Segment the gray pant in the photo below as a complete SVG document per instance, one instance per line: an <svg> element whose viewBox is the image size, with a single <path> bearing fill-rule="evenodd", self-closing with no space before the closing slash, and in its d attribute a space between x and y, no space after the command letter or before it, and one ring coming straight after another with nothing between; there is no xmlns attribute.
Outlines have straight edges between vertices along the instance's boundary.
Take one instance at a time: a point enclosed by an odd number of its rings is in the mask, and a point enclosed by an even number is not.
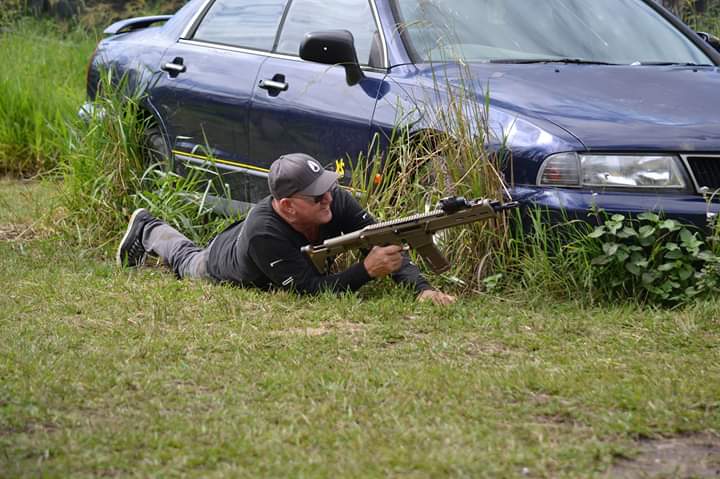
<svg viewBox="0 0 720 479"><path fill-rule="evenodd" d="M179 278L186 278L203 279L208 278L207 267L210 245L206 248L201 248L172 227L158 220L157 224L146 226L143 232L142 244L147 252L160 257L166 265L170 266Z"/></svg>

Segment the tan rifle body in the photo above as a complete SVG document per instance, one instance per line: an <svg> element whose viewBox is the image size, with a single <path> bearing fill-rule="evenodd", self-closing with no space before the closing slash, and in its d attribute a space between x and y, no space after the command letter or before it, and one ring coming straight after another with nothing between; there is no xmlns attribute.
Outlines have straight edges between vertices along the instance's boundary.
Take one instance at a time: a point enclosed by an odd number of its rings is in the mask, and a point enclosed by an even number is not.
<svg viewBox="0 0 720 479"><path fill-rule="evenodd" d="M450 264L434 244L433 235L440 230L496 217L502 211L517 206L516 203L501 204L487 199L467 200L460 197L451 197L441 201L442 208L426 213L374 224L353 232L325 240L322 244L305 246L300 249L306 253L320 272L326 272L329 266L327 261L341 253L357 249L368 250L374 246L405 245L415 250L436 274L442 273L450 269Z"/></svg>

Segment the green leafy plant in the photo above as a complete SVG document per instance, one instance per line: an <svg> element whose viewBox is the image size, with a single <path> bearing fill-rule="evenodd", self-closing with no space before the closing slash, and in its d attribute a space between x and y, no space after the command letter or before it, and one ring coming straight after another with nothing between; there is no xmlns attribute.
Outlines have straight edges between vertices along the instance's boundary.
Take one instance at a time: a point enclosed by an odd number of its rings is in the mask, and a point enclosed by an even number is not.
<svg viewBox="0 0 720 479"><path fill-rule="evenodd" d="M717 289L720 258L710 250L707 243L699 238L698 233L672 219L664 219L655 213L642 213L634 220L621 215L614 215L588 235L602 248L602 253L592 259L592 264L596 269L594 276L594 285L610 296L623 296L632 295L663 303L680 303Z"/></svg>

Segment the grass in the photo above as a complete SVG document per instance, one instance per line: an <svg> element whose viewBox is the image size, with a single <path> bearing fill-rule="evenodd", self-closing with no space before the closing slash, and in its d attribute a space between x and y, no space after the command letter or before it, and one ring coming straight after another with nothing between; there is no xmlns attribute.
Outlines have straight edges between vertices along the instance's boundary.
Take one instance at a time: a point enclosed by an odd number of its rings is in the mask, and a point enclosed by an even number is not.
<svg viewBox="0 0 720 479"><path fill-rule="evenodd" d="M3 67L0 71L0 162L0 173L27 176L51 170L57 166L68 136L68 121L76 117L78 109L84 101L84 73L90 56L96 42L93 36L78 30L63 32L61 27L52 23L25 18L0 28L0 57Z"/></svg>
<svg viewBox="0 0 720 479"><path fill-rule="evenodd" d="M0 312L0 469L5 477L178 476L203 477L335 477L436 476L529 477L601 477L617 457L632 456L638 438L682 435L695 431L719 432L720 367L718 360L720 302L708 301L670 312L627 305L594 308L571 302L531 301L522 291L503 296L473 296L448 309L416 304L401 289L375 287L356 296L306 298L175 280L172 273L156 268L126 271L53 237L18 241L0 241ZM51 205L58 191L54 185L5 181L0 186L0 224L31 225L43 205Z"/></svg>
<svg viewBox="0 0 720 479"><path fill-rule="evenodd" d="M141 179L126 167L139 161L137 119L131 109L93 120L98 130L71 130L55 138L52 110L75 115L76 101L59 106L34 87L38 109L9 108L0 132L25 111L44 121L21 124L27 149L37 144L40 159L13 151L9 165L29 160L29 172L62 164L65 183L0 181L0 360L0 477L190 476L195 477L384 477L388 476L553 477L602 477L617 458L634 455L640 438L681 435L701 431L720 433L719 302L713 298L669 311L629 303L592 306L578 282L571 288L547 275L558 265L547 262L547 239L537 239L538 256L528 256L516 283L508 274L503 295L475 294L446 309L414 303L410 294L385 281L353 295L305 298L178 280L159 267L120 271L109 258L131 208L142 205L178 213L177 220L202 218L206 211L196 206L182 212L175 178L159 178L148 192L139 189ZM450 172L482 193L494 187L459 170ZM24 96L17 71L0 87L16 96ZM55 60L29 49L23 54L43 60L28 70L34 73ZM433 142L424 154L462 164L462 158L435 154ZM409 209L423 205L427 196L405 197ZM199 239L211 234L212 224L191 232ZM482 145L467 142L467 154ZM374 207L394 207L380 198ZM27 40L26 45L55 45ZM0 105L13 104L1 94Z"/></svg>

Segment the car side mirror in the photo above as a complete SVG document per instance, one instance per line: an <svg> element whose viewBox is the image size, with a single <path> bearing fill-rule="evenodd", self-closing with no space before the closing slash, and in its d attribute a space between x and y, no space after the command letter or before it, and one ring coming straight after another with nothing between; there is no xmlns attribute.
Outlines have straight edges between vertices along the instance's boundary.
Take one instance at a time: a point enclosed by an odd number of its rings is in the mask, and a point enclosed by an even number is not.
<svg viewBox="0 0 720 479"><path fill-rule="evenodd" d="M697 32L698 36L699 36L706 42L714 48L719 52L720 52L720 38L717 37L709 33L705 32Z"/></svg>
<svg viewBox="0 0 720 479"><path fill-rule="evenodd" d="M339 65L344 67L346 72L346 80L349 86L357 85L365 76L359 64L355 47L352 33L346 30L332 30L328 31L313 32L306 34L299 51L300 57L304 60L330 65Z"/></svg>

